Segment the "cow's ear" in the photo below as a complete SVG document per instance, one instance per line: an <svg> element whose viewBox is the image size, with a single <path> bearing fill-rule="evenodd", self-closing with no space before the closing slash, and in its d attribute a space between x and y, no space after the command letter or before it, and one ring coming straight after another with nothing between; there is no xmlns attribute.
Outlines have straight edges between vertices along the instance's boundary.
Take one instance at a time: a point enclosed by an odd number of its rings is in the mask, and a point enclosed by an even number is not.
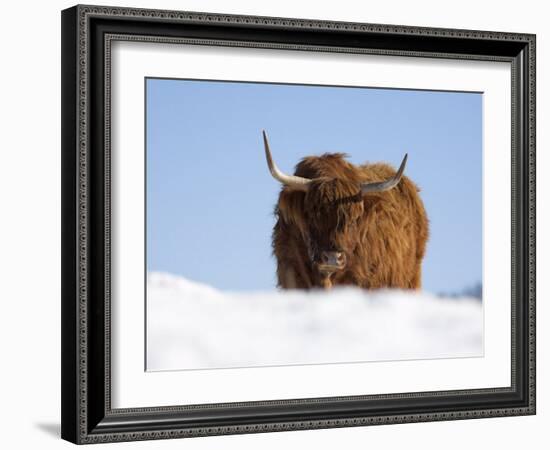
<svg viewBox="0 0 550 450"><path fill-rule="evenodd" d="M291 185L286 185L284 186L284 190L288 192L293 193L297 192L305 194L308 190L308 185L299 185L293 184Z"/></svg>
<svg viewBox="0 0 550 450"><path fill-rule="evenodd" d="M304 221L304 208L305 192L299 190L297 191L285 189L281 193L276 209L279 217L283 220L285 224L300 226Z"/></svg>

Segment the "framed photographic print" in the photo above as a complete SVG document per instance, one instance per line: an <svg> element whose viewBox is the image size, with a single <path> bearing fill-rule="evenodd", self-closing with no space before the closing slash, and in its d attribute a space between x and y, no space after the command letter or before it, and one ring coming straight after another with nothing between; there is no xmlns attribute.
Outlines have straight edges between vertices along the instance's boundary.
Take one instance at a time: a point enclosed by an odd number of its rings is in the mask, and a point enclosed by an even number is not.
<svg viewBox="0 0 550 450"><path fill-rule="evenodd" d="M76 444L535 414L535 35L91 6L77 6L62 12L62 437Z"/></svg>

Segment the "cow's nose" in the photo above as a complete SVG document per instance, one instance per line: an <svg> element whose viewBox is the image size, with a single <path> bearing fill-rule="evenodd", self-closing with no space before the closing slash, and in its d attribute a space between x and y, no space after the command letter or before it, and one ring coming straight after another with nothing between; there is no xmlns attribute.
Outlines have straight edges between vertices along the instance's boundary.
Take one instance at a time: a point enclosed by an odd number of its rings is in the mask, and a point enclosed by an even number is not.
<svg viewBox="0 0 550 450"><path fill-rule="evenodd" d="M346 262L346 256L344 252L340 251L321 251L321 263L324 265L331 266L337 268L341 268L345 266Z"/></svg>

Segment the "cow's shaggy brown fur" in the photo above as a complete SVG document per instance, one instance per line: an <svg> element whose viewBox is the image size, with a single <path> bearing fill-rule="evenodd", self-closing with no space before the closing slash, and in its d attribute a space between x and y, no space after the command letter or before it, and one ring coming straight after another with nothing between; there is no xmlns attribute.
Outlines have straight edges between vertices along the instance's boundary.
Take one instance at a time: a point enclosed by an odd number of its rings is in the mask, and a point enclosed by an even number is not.
<svg viewBox="0 0 550 450"><path fill-rule="evenodd" d="M396 187L388 191L361 195L360 182L385 181L396 173L391 166L381 163L356 166L346 161L344 153L305 157L296 167L295 175L313 180L307 192L283 186L275 211L277 221L273 231L273 251L277 261L278 286L284 288L313 288L322 286L321 275L317 272L314 261L316 253L323 250L336 249L344 251L347 257L346 269L333 274L332 285L356 285L367 289L386 288L417 289L421 287L421 265L428 237L428 219L416 185L404 175Z"/></svg>

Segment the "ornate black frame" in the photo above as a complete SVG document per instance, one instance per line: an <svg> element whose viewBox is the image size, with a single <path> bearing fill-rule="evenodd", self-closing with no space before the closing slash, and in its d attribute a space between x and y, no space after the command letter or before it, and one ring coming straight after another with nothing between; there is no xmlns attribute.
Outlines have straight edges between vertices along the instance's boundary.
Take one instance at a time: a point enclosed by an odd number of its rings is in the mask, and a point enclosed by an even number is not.
<svg viewBox="0 0 550 450"><path fill-rule="evenodd" d="M62 437L76 444L319 428L535 414L535 35L523 34L245 16L226 15L78 5L62 12ZM512 340L512 383L510 387L477 390L324 398L129 409L111 409L110 396L110 44L114 40L136 40L217 45L446 58L509 61L512 66Z"/></svg>

